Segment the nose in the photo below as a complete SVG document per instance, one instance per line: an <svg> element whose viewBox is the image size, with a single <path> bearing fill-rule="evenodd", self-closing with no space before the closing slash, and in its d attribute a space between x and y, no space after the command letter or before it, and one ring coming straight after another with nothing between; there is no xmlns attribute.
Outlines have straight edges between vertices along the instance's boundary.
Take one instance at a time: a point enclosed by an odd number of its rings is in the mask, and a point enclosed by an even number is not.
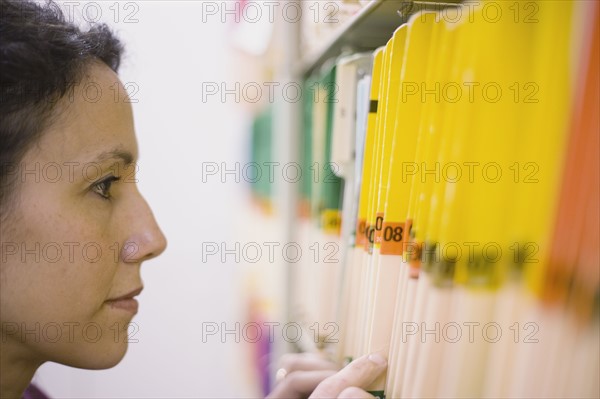
<svg viewBox="0 0 600 399"><path fill-rule="evenodd" d="M123 246L121 252L121 259L128 263L139 263L157 257L166 249L167 241L156 221L152 211L146 200L139 194L138 200L132 208L127 228L129 232L128 237Z"/></svg>

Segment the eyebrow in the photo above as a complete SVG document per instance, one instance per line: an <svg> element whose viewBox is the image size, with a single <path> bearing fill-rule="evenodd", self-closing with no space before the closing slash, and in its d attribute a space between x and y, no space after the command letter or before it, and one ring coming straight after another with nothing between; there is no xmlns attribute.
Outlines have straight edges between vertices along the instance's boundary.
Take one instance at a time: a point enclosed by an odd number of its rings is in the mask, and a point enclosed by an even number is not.
<svg viewBox="0 0 600 399"><path fill-rule="evenodd" d="M116 148L118 149L115 149L103 152L97 156L93 161L99 163L112 159L119 159L123 161L126 167L133 163L134 157L132 153L128 151Z"/></svg>

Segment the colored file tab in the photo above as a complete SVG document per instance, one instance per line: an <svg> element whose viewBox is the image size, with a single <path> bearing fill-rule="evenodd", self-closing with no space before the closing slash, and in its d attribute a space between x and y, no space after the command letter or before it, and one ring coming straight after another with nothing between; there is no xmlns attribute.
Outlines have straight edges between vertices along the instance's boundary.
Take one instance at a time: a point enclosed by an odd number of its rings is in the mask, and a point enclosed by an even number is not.
<svg viewBox="0 0 600 399"><path fill-rule="evenodd" d="M358 213L357 230L357 246L364 245L365 249L368 247L368 227L367 222L370 194L373 183L374 156L376 152L376 123L378 110L382 64L383 62L383 49L381 48L374 52L372 77L371 81L369 111L367 121L364 150Z"/></svg>
<svg viewBox="0 0 600 399"><path fill-rule="evenodd" d="M430 12L425 12L414 15L409 23L406 46L400 71L400 78L397 84L391 84L394 96L390 98L395 104L393 111L394 116L386 126L393 134L389 167L389 176L384 221L382 229L382 237L381 254L402 255L405 239L409 237L406 224L412 179L404 175L407 165L414 165L421 113L424 104L419 94L415 93L424 81L427 68L432 29L437 17L436 13Z"/></svg>

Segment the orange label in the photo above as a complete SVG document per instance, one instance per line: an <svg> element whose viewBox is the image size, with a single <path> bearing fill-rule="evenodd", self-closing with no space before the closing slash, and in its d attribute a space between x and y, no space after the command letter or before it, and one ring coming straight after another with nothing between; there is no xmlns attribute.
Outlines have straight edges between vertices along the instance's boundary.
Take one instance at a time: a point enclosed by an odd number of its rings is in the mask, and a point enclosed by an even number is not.
<svg viewBox="0 0 600 399"><path fill-rule="evenodd" d="M421 264L422 256L422 244L411 240L411 241L407 242L404 249L405 249L406 260L412 268L419 269Z"/></svg>
<svg viewBox="0 0 600 399"><path fill-rule="evenodd" d="M364 247L367 239L366 234L366 219L361 219L357 221L356 232L356 239L355 246L360 247Z"/></svg>
<svg viewBox="0 0 600 399"><path fill-rule="evenodd" d="M382 241L383 222L384 220L384 213L377 213L376 216L375 230L374 237L374 244L378 246L381 245Z"/></svg>
<svg viewBox="0 0 600 399"><path fill-rule="evenodd" d="M381 255L403 255L403 246L405 237L405 223L391 222L385 222L382 223L381 236Z"/></svg>
<svg viewBox="0 0 600 399"><path fill-rule="evenodd" d="M367 222L366 221L365 228L364 248L367 253L372 253L372 249L374 238L374 226L371 225Z"/></svg>
<svg viewBox="0 0 600 399"><path fill-rule="evenodd" d="M410 278L417 278L421 266L423 246L423 243L417 242L414 236L414 232L412 230L412 219L407 219L405 225L406 237L403 245L404 249L404 253L403 253L405 261L409 264L410 268Z"/></svg>
<svg viewBox="0 0 600 399"><path fill-rule="evenodd" d="M412 232L412 227L413 220L411 219L406 219L405 224L405 229L404 229L406 233L405 234L406 236L404 240L406 242L413 240L414 236L414 232Z"/></svg>

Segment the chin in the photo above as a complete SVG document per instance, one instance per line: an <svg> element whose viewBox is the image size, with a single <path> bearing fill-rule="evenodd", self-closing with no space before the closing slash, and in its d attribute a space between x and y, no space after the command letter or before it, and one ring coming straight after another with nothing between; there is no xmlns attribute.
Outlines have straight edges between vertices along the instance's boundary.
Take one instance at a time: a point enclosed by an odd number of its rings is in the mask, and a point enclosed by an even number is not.
<svg viewBox="0 0 600 399"><path fill-rule="evenodd" d="M52 361L72 367L84 369L99 370L111 368L119 364L126 354L128 346L128 342L115 342L110 339L104 340L94 343L87 343L77 344L62 353L57 357L53 357Z"/></svg>

